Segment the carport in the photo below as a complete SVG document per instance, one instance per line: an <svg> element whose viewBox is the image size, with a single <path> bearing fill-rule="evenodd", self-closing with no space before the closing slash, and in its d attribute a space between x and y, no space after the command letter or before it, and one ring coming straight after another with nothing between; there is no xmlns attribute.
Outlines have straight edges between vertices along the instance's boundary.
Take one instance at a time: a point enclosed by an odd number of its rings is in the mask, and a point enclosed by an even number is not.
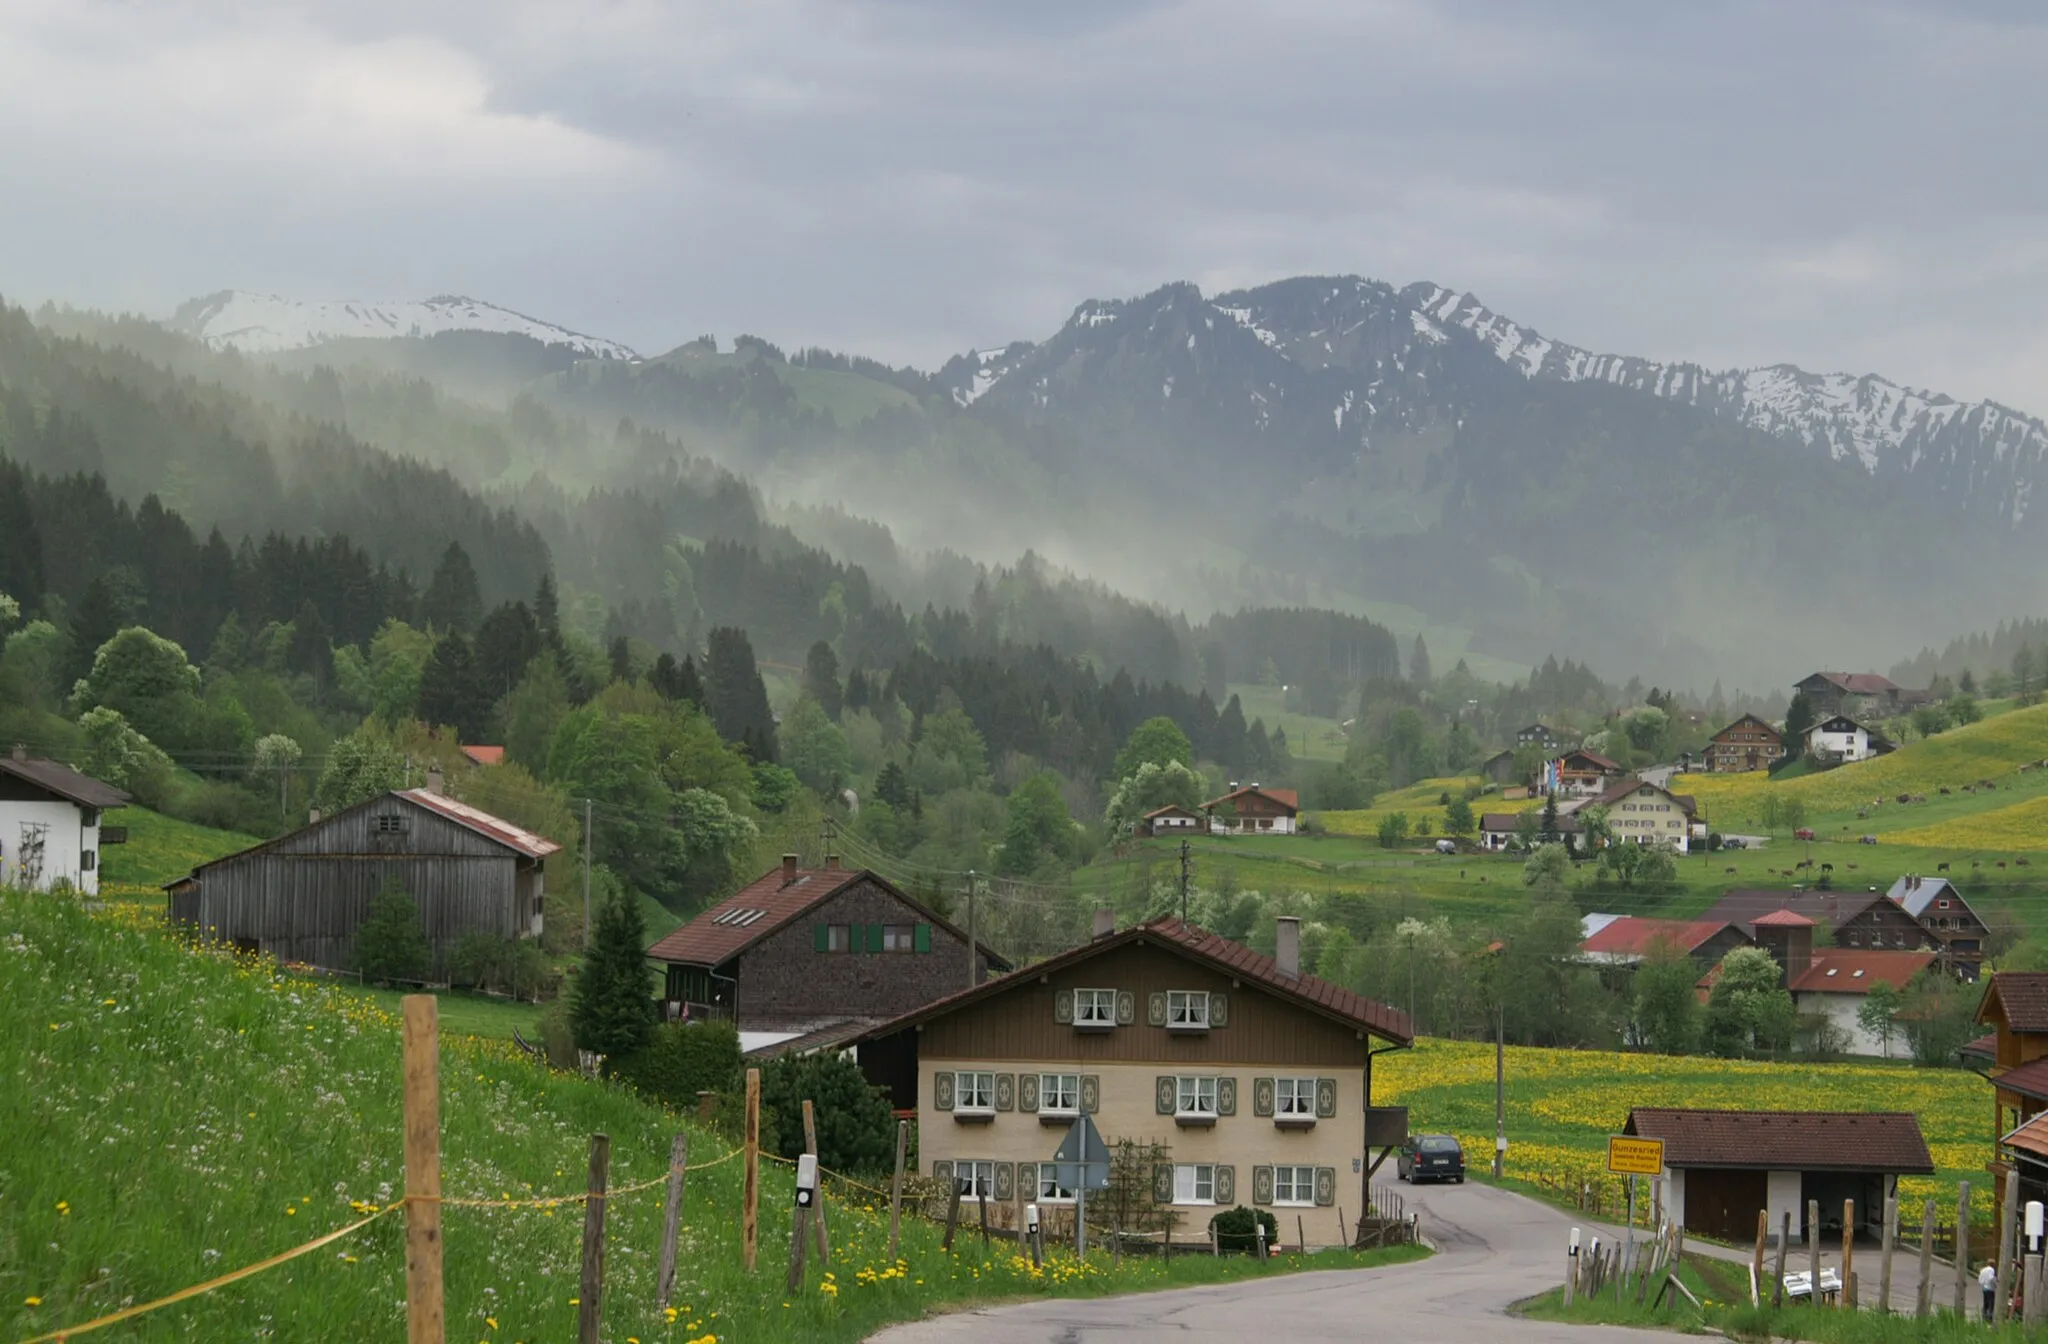
<svg viewBox="0 0 2048 1344"><path fill-rule="evenodd" d="M1807 1201L1820 1202L1822 1235L1840 1235L1844 1200L1853 1201L1858 1236L1881 1233L1884 1205L1901 1175L1931 1175L1934 1165L1915 1116L1909 1113L1711 1110L1644 1107L1631 1110L1624 1134L1665 1141L1666 1209L1690 1232L1739 1244L1754 1241L1758 1210L1768 1210L1770 1233L1775 1240L1790 1213L1794 1239L1805 1237Z"/></svg>

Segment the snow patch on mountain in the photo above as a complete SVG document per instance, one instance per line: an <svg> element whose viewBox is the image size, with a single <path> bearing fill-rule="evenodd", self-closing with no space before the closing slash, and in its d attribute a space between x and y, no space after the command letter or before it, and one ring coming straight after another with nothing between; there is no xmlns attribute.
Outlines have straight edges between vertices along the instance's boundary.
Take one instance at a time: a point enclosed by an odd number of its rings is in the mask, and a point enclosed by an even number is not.
<svg viewBox="0 0 2048 1344"><path fill-rule="evenodd" d="M304 349L334 340L426 337L445 332L476 331L522 335L547 344L567 345L592 358L638 360L638 354L621 343L583 334L482 301L459 296L439 296L417 301L310 301L239 291L225 291L186 302L178 308L168 325L200 339L213 348L265 354Z"/></svg>

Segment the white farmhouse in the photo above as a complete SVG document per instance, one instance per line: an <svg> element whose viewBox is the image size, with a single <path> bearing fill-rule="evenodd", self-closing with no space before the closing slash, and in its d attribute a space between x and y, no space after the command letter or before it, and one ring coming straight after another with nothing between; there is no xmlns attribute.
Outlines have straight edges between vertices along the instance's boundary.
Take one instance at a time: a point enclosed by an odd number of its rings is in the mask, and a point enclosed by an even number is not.
<svg viewBox="0 0 2048 1344"><path fill-rule="evenodd" d="M1834 715L1817 722L1808 731L1806 738L1806 752L1825 763L1847 763L1864 760L1875 754L1873 737L1866 728L1846 715Z"/></svg>
<svg viewBox="0 0 2048 1344"><path fill-rule="evenodd" d="M30 758L20 745L0 759L0 884L47 891L64 882L90 895L98 892L102 811L128 803L127 793L51 760Z"/></svg>

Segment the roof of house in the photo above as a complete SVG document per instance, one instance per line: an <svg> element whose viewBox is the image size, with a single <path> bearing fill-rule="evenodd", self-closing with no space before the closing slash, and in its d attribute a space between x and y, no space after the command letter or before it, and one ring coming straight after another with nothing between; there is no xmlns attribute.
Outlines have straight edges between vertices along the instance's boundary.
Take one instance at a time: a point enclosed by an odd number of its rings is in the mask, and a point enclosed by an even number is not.
<svg viewBox="0 0 2048 1344"><path fill-rule="evenodd" d="M2038 1158L2048 1158L2048 1111L2044 1111L2003 1136L1999 1141L2000 1145Z"/></svg>
<svg viewBox="0 0 2048 1344"><path fill-rule="evenodd" d="M120 807L130 801L130 796L122 790L51 760L29 757L18 747L15 753L0 756L0 771L83 807L101 809Z"/></svg>
<svg viewBox="0 0 2048 1344"><path fill-rule="evenodd" d="M1868 734L1869 730L1848 715L1835 714L1815 722L1808 730L1808 736L1818 732L1843 732L1862 731Z"/></svg>
<svg viewBox="0 0 2048 1344"><path fill-rule="evenodd" d="M1730 926L1725 922L1622 917L1610 921L1592 933L1581 943L1581 953L1617 960L1642 958L1662 944L1682 953L1691 953Z"/></svg>
<svg viewBox="0 0 2048 1344"><path fill-rule="evenodd" d="M2048 972L2000 971L1989 977L1978 1011L1978 1021L1985 1021L1994 995L2002 1007L2009 1029L2018 1034L2048 1033Z"/></svg>
<svg viewBox="0 0 2048 1344"><path fill-rule="evenodd" d="M1752 713L1745 713L1714 734L1714 738L1718 739L1744 725L1753 725L1767 732L1774 739L1781 739L1780 730L1759 716Z"/></svg>
<svg viewBox="0 0 2048 1344"><path fill-rule="evenodd" d="M506 750L503 746L474 745L460 747L462 754L479 766L492 766L502 764L505 758Z"/></svg>
<svg viewBox="0 0 2048 1344"><path fill-rule="evenodd" d="M1102 936L1014 972L953 993L876 1027L859 1039L886 1036L1023 984L1115 948L1147 942L1167 948L1218 971L1256 984L1276 996L1404 1047L1413 1044L1413 1027L1405 1013L1309 974L1286 976L1273 959L1235 942L1169 916Z"/></svg>
<svg viewBox="0 0 2048 1344"><path fill-rule="evenodd" d="M1654 790L1668 798L1689 816L1697 809L1695 799L1689 795L1680 795L1631 775L1615 781L1585 805L1607 807L1646 788Z"/></svg>
<svg viewBox="0 0 2048 1344"><path fill-rule="evenodd" d="M2034 1099L2048 1100L2048 1056L2017 1065L1993 1076L1992 1081L1997 1088L2009 1090Z"/></svg>
<svg viewBox="0 0 2048 1344"><path fill-rule="evenodd" d="M1199 810L1178 804L1167 804L1143 815L1143 819L1148 820L1171 814L1175 814L1196 817L1200 815Z"/></svg>
<svg viewBox="0 0 2048 1344"><path fill-rule="evenodd" d="M1934 962L1936 953L1929 951L1874 949L1829 949L1815 952L1807 969L1787 986L1794 993L1808 992L1867 995L1876 984L1883 983L1900 990L1916 975Z"/></svg>
<svg viewBox="0 0 2048 1344"><path fill-rule="evenodd" d="M1563 734L1540 721L1528 725L1518 730L1518 736L1529 735L1541 735L1553 738L1562 738Z"/></svg>
<svg viewBox="0 0 2048 1344"><path fill-rule="evenodd" d="M1524 816L1536 817L1540 823L1541 812L1533 810L1521 813L1483 813L1480 822L1480 829L1485 832L1511 833L1517 830L1520 819ZM1556 830L1561 834L1578 834L1581 829L1580 823L1569 813L1561 812L1557 818Z"/></svg>
<svg viewBox="0 0 2048 1344"><path fill-rule="evenodd" d="M1992 1033L1976 1038L1959 1048L1958 1053L1964 1055L1977 1056L1989 1059L1995 1057L1996 1043L1996 1034Z"/></svg>
<svg viewBox="0 0 2048 1344"><path fill-rule="evenodd" d="M1918 875L1909 875L1898 878L1886 894L1916 918L1922 918L1938 897L1960 902L1967 908L1968 904L1960 890L1945 877L1925 878Z"/></svg>
<svg viewBox="0 0 2048 1344"><path fill-rule="evenodd" d="M1201 805L1205 811L1250 795L1260 795L1280 804L1291 811L1299 811L1298 790L1270 788L1254 784L1238 787L1219 797L1208 801Z"/></svg>
<svg viewBox="0 0 2048 1344"><path fill-rule="evenodd" d="M203 872L216 866L275 849L293 837L394 797L427 809L525 857L538 860L561 850L560 844L449 797L423 789L389 790L302 827L232 854L195 866L190 875L165 884L165 888L180 888Z"/></svg>
<svg viewBox="0 0 2048 1344"><path fill-rule="evenodd" d="M1787 909L1782 909L1758 917L1751 922L1754 928L1778 927L1793 928L1810 928L1815 926L1816 921Z"/></svg>
<svg viewBox="0 0 2048 1344"><path fill-rule="evenodd" d="M1798 684L1803 684L1818 678L1835 686L1846 693L1868 695L1882 694L1903 689L1887 677L1874 673L1846 673L1826 671L1811 673Z"/></svg>
<svg viewBox="0 0 2048 1344"><path fill-rule="evenodd" d="M1816 923L1826 922L1838 930L1886 899L1882 894L1865 890L1847 891L1795 890L1779 889L1733 889L1697 917L1734 923L1749 931L1759 917L1784 909L1803 915Z"/></svg>
<svg viewBox="0 0 2048 1344"><path fill-rule="evenodd" d="M1754 1111L1637 1107L1630 1112L1625 1134L1664 1139L1666 1166L1790 1170L1844 1170L1927 1175L1934 1171L1930 1152L1914 1115L1901 1112Z"/></svg>
<svg viewBox="0 0 2048 1344"><path fill-rule="evenodd" d="M1583 749L1576 749L1566 753L1561 759L1567 762L1576 758L1586 762L1602 772L1620 772L1622 768L1619 763L1599 753Z"/></svg>
<svg viewBox="0 0 2048 1344"><path fill-rule="evenodd" d="M806 869L778 866L659 940L646 951L647 958L670 963L714 967L724 964L858 881L869 880L920 914L924 920L966 941L967 933L875 872L844 868ZM978 940L977 945L992 965L1007 968L1011 963Z"/></svg>

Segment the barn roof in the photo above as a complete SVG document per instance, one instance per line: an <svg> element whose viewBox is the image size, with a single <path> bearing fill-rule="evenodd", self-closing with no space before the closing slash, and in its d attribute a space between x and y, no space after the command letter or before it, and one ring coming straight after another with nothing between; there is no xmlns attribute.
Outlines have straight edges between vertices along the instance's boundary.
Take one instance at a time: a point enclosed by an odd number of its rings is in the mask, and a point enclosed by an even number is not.
<svg viewBox="0 0 2048 1344"><path fill-rule="evenodd" d="M502 746L482 745L468 745L460 748L463 755L478 766L495 766L503 763L506 755L506 748Z"/></svg>
<svg viewBox="0 0 2048 1344"><path fill-rule="evenodd" d="M28 757L20 747L15 752L0 756L0 771L82 807L101 809L117 808L129 802L131 797L125 792L53 760Z"/></svg>
<svg viewBox="0 0 2048 1344"><path fill-rule="evenodd" d="M1778 889L1735 889L1728 892L1698 917L1740 924L1747 933L1760 917L1782 910L1789 910L1817 923L1826 922L1838 931L1886 899L1881 893L1866 891L1825 891L1814 889L1800 890Z"/></svg>
<svg viewBox="0 0 2048 1344"><path fill-rule="evenodd" d="M397 795L447 818L530 858L539 859L560 851L562 845L445 795L422 789L408 789Z"/></svg>
<svg viewBox="0 0 2048 1344"><path fill-rule="evenodd" d="M1870 1171L1925 1175L1934 1172L1932 1158L1915 1116L1901 1112L1757 1111L1640 1107L1632 1109L1624 1132L1628 1135L1664 1139L1666 1166L1757 1169Z"/></svg>
<svg viewBox="0 0 2048 1344"><path fill-rule="evenodd" d="M2023 1063L1992 1076L1994 1087L2015 1092L2036 1100L2048 1100L2048 1056Z"/></svg>

